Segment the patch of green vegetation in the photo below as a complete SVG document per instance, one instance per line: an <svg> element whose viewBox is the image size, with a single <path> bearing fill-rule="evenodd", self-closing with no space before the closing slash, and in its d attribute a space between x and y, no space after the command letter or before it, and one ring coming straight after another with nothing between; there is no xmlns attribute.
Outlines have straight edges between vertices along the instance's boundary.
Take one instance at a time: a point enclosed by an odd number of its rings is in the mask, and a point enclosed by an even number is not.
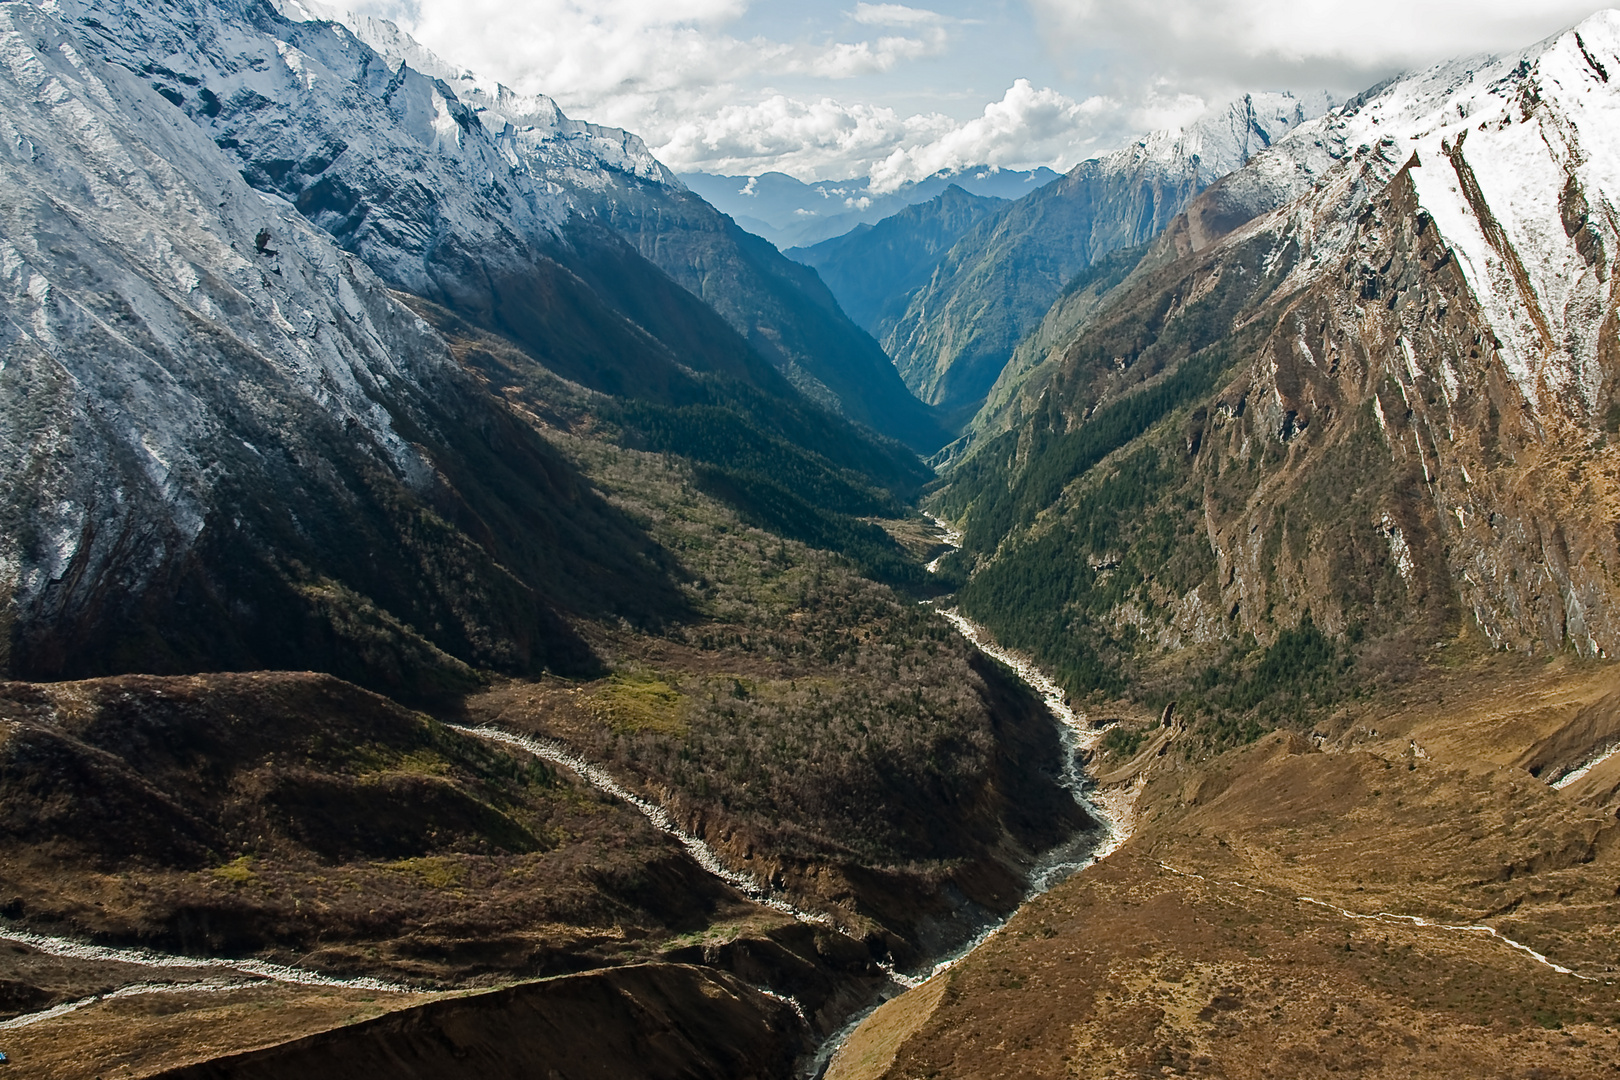
<svg viewBox="0 0 1620 1080"><path fill-rule="evenodd" d="M1123 759L1129 759L1135 755L1148 738L1148 732L1141 728L1121 724L1113 727L1105 734L1100 744L1102 750L1111 755Z"/></svg>
<svg viewBox="0 0 1620 1080"><path fill-rule="evenodd" d="M467 867L464 861L445 857L428 856L402 859L386 864L386 868L409 874L424 886L433 889L447 889L460 885L467 877Z"/></svg>
<svg viewBox="0 0 1620 1080"><path fill-rule="evenodd" d="M354 772L364 778L386 773L402 773L420 776L447 776L451 771L451 762L433 746L400 747L369 742L349 750L346 755Z"/></svg>
<svg viewBox="0 0 1620 1080"><path fill-rule="evenodd" d="M988 626L1005 645L1039 655L1054 677L1074 697L1120 694L1127 686L1129 662L1136 648L1129 629L1115 617L1120 606L1129 603L1151 612L1168 596L1180 596L1211 576L1214 568L1194 491L1183 492L1191 476L1185 465L1155 445L1147 444L1119 460L1106 475L1092 478L1031 537L1010 544L960 589L962 609Z"/></svg>
<svg viewBox="0 0 1620 1080"><path fill-rule="evenodd" d="M735 408L717 404L662 406L639 402L626 402L613 413L615 420L626 429L626 440L638 449L677 454L699 463L733 473L768 476L809 503L828 512L862 516L877 515L894 516L904 511L892 492L879 485L900 478L885 475L882 480L838 465L821 454L764 430Z"/></svg>
<svg viewBox="0 0 1620 1080"><path fill-rule="evenodd" d="M1357 692L1353 657L1346 645L1322 632L1307 613L1299 626L1282 630L1268 648L1236 648L1223 664L1208 666L1195 680L1182 697L1199 716L1196 726L1207 743L1218 747L1252 742L1267 731L1281 727L1301 729L1311 726L1324 710Z"/></svg>
<svg viewBox="0 0 1620 1080"><path fill-rule="evenodd" d="M1065 284L1061 295L1066 297L1089 288L1100 295L1112 289L1123 281L1139 264L1151 245L1145 244L1110 252L1077 273Z"/></svg>
<svg viewBox="0 0 1620 1080"><path fill-rule="evenodd" d="M678 688L656 675L637 672L619 672L610 677L606 685L592 695L592 710L617 732L632 734L644 731L682 737L688 730L688 701Z"/></svg>
<svg viewBox="0 0 1620 1080"><path fill-rule="evenodd" d="M644 507L657 537L687 568L695 600L708 621L667 631L668 636L713 658L709 674L680 679L628 667L621 675L664 680L685 696L684 728L603 723L581 751L621 773L658 785L679 805L706 808L789 857L852 858L868 866L924 867L973 854L962 823L993 769L995 740L984 682L971 666L972 650L950 626L910 599L860 574L849 560L747 523L729 503L708 497L687 462L577 439L572 443L590 473L628 509Z"/></svg>
<svg viewBox="0 0 1620 1080"><path fill-rule="evenodd" d="M212 876L218 880L235 884L245 884L257 879L257 875L253 868L255 863L254 856L244 855L222 866L214 868L211 872Z"/></svg>
<svg viewBox="0 0 1620 1080"><path fill-rule="evenodd" d="M1054 503L1071 482L1181 407L1209 392L1234 361L1231 351L1223 345L1202 350L1158 382L1098 409L1087 421L1071 431L1058 432L1051 426L1028 433L1033 445L1021 446L1018 432L1004 434L963 465L941 502L950 516L967 518L963 544L969 550L986 553L994 550L1003 537L1034 522L1037 513ZM1013 451L1027 464L1014 475Z"/></svg>

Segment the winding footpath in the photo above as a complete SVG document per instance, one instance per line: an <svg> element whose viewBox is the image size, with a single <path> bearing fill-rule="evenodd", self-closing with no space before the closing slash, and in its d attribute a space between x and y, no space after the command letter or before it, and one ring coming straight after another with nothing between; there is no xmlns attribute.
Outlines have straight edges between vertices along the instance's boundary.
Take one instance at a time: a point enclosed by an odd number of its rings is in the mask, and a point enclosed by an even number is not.
<svg viewBox="0 0 1620 1080"><path fill-rule="evenodd" d="M1420 916L1384 912L1358 913L1317 898L1302 895L1291 898L1298 902L1318 906L1351 920L1376 922L1437 930L1445 932L1488 936L1557 973L1588 982L1600 981L1557 963L1538 951L1503 934L1495 928L1485 924L1450 924L1437 922ZM1179 869L1159 860L1158 866L1171 874L1212 884L1238 888L1257 893L1274 900L1287 900L1284 896L1259 887L1236 881L1213 879L1197 873Z"/></svg>

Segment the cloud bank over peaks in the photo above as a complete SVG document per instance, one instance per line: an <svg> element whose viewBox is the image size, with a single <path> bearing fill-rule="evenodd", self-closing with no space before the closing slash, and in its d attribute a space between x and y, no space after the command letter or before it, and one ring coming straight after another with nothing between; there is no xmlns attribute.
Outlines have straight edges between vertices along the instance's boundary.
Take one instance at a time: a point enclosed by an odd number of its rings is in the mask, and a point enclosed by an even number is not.
<svg viewBox="0 0 1620 1080"><path fill-rule="evenodd" d="M1049 51L1056 55L1084 50L1104 50L1114 77L1130 81L1145 72L1207 94L1260 83L1354 93L1389 75L1456 56L1519 50L1584 18L1601 4L1598 0L1360 0L1352 6L1340 0L1028 0Z"/></svg>
<svg viewBox="0 0 1620 1080"><path fill-rule="evenodd" d="M874 195L945 170L983 164L1022 169L1044 165L1059 170L1130 143L1146 131L1181 128L1214 105L1264 89L1331 90L1343 98L1404 67L1482 49L1516 49L1586 14L1586 0L1363 0L1351 10L1340 0L933 0L926 5L864 0L807 6L791 0L399 0L352 0L360 14L388 18L447 61L525 93L550 95L573 118L632 130L675 171L736 175L780 171L805 181L871 176Z"/></svg>
<svg viewBox="0 0 1620 1080"><path fill-rule="evenodd" d="M871 94L875 79L898 78L903 85L916 65L954 59L975 20L907 4L861 2L802 28L749 22L750 0L536 0L521 7L499 0L357 0L356 14L388 19L448 61L525 92L549 94L571 116L634 131L674 170L742 174L781 171L805 180L872 175L876 194L945 169L982 164L1060 169L1134 134L1136 117L1119 117L1120 103L1112 97L1075 98L1022 77L990 84L1003 89L999 100L959 98L946 107L898 109Z"/></svg>
<svg viewBox="0 0 1620 1080"><path fill-rule="evenodd" d="M1138 132L1144 119L1169 120L1172 127L1204 111L1204 102L1193 97L1154 103L1149 109L1121 110L1119 101L1101 96L1080 101L1020 79L978 116L963 122L939 113L902 116L890 108L843 103L829 97L807 102L778 94L755 104L725 106L680 125L655 153L680 173L699 171L732 175L778 170L803 180L870 175L872 193L881 194L944 170L985 164L1024 169L1041 165L1063 169Z"/></svg>
<svg viewBox="0 0 1620 1080"><path fill-rule="evenodd" d="M929 140L894 147L884 159L870 166L871 190L884 192L944 170L981 164L1025 168L1043 164L1061 170L1090 154L1120 106L1114 99L1098 96L1078 102L1050 88L1035 88L1027 79L1017 79L1000 100L986 105L982 115L961 124L940 124Z"/></svg>

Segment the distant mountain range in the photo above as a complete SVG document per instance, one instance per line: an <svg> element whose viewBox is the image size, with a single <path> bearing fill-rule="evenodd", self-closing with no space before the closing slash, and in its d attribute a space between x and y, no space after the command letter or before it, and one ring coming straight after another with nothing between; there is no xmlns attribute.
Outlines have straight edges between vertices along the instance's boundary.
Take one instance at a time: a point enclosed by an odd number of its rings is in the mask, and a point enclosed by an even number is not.
<svg viewBox="0 0 1620 1080"><path fill-rule="evenodd" d="M1183 130L1155 133L1105 157L1082 162L1062 177L970 224L959 212L924 223L914 214L885 228L825 243L795 256L816 266L845 305L882 343L913 392L962 423L972 416L1019 344L1081 273L1116 252L1137 247L1155 236L1202 190L1332 104L1326 95L1255 94L1246 96ZM872 276L900 229L917 229L937 239L946 220L963 223L962 233L930 266L914 265L907 276L882 283Z"/></svg>
<svg viewBox="0 0 1620 1080"><path fill-rule="evenodd" d="M806 183L782 173L771 172L752 177L692 173L679 175L684 184L746 229L773 242L779 248L804 247L844 234L862 224L873 224L914 204L930 201L952 184L974 195L1013 201L1057 179L1059 174L1045 167L1025 171L1002 169L991 165L943 171L920 181L908 182L892 192L873 193L868 177Z"/></svg>
<svg viewBox="0 0 1620 1080"><path fill-rule="evenodd" d="M973 194L953 183L937 196L905 208L873 225L861 224L844 234L806 248L789 248L788 256L816 269L851 318L875 336L898 319L909 296L927 282L938 262L964 233L1008 204L1007 200Z"/></svg>

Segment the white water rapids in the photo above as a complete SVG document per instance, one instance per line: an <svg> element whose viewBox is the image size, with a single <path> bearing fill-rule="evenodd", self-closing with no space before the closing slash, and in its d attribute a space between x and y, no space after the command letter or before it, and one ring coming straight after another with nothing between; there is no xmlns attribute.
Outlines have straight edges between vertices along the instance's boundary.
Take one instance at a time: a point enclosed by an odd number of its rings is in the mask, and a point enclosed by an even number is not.
<svg viewBox="0 0 1620 1080"><path fill-rule="evenodd" d="M1116 849L1127 837L1128 799L1122 802L1095 797L1078 763L1078 752L1093 745L1102 733L1090 730L1067 704L1062 690L1032 663L999 647L984 630L954 610L939 611L964 638L987 655L1008 667L1040 696L1057 722L1063 749L1061 783L1100 825L1048 853L1031 869L1025 903L1070 875ZM0 926L0 941L11 941L63 958L134 965L147 968L231 971L247 978L233 980L214 978L180 983L139 983L0 1022L2 1031L55 1018L100 1001L145 994L229 991L274 982L398 993L412 988L372 978L344 979L266 961L191 957L96 945ZM653 827L677 840L699 866L754 901L805 922L855 936L826 913L805 910L749 874L728 868L710 844L680 827L666 808L629 790L602 767L587 760L558 742L490 727L447 726L461 734L510 746L573 772L596 789L637 809ZM999 931L1007 921L1001 918L932 966L915 973L900 972L887 962L879 965L898 987L911 989L955 965ZM817 1059L823 1063L866 1014L862 1012L831 1040ZM934 519L953 549L961 535L938 519ZM789 1004L802 1018L805 1012L796 1000L769 990L762 991ZM939 558L927 566L936 571Z"/></svg>
<svg viewBox="0 0 1620 1080"><path fill-rule="evenodd" d="M1129 800L1096 798L1078 763L1078 752L1093 747L1103 732L1089 730L1082 719L1068 705L1063 690L1027 659L1004 650L990 638L987 631L956 611L937 609L970 644L1007 667L1039 695L1057 722L1062 748L1062 771L1059 782L1099 825L1099 830L1088 831L1048 853L1031 869L1025 902L1044 892L1074 872L1111 853L1129 836L1123 825L1128 818ZM636 808L656 828L677 840L701 867L755 901L788 914L801 921L828 927L853 937L828 914L802 909L752 876L728 868L707 842L681 828L663 806L635 794L617 781L606 769L586 760L559 742L508 732L497 728L448 725L461 733L513 746L570 770L597 789ZM918 973L905 973L886 963L879 966L901 987L911 989L953 966L1005 926L1005 919L996 921L946 957ZM953 551L962 535L941 519L930 516ZM929 571L936 571L943 554L928 564Z"/></svg>

